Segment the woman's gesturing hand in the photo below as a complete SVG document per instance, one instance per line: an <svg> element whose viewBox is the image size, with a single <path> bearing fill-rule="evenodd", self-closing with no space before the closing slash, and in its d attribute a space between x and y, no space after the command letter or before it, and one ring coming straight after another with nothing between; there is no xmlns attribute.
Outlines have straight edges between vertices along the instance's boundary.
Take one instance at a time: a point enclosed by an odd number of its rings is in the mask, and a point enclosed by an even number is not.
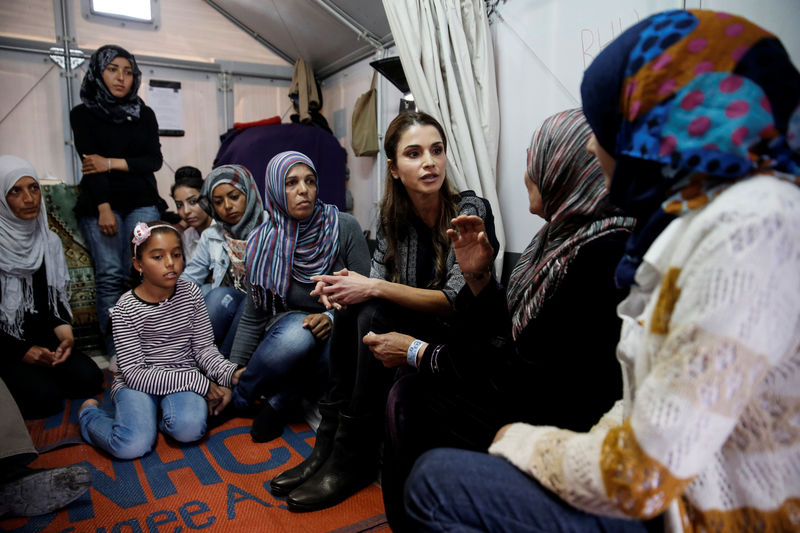
<svg viewBox="0 0 800 533"><path fill-rule="evenodd" d="M451 240L458 263L463 273L475 275L488 273L494 256L494 250L487 237L483 221L479 216L462 215L451 220L456 229L448 229L447 233Z"/></svg>
<svg viewBox="0 0 800 533"><path fill-rule="evenodd" d="M342 309L348 305L360 303L373 297L373 288L376 280L362 275L356 272L344 269L331 275L312 276L312 281L318 283L310 295L319 297L321 302L328 309Z"/></svg>

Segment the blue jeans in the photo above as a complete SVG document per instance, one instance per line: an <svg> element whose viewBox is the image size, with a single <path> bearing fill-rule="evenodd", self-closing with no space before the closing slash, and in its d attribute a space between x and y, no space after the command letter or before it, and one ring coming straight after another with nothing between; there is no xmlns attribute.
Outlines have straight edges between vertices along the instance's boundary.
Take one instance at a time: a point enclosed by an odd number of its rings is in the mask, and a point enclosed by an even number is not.
<svg viewBox="0 0 800 533"><path fill-rule="evenodd" d="M113 399L114 417L100 407L89 406L80 412L79 419L81 434L86 441L121 459L133 459L143 456L151 450L155 442L158 429L179 442L187 443L196 441L202 438L206 432L207 406L206 399L193 391L183 391L161 396L148 394L126 387L117 392ZM157 422L157 411L160 406L162 414L161 420Z"/></svg>
<svg viewBox="0 0 800 533"><path fill-rule="evenodd" d="M215 343L223 355L228 359L231 351L237 327L245 306L245 293L232 287L219 286L206 293L204 298L214 334Z"/></svg>
<svg viewBox="0 0 800 533"><path fill-rule="evenodd" d="M594 532L647 533L647 528L644 522L588 514L572 507L504 459L483 453L445 448L428 451L416 463L405 487L405 506L414 531L483 532L579 533Z"/></svg>
<svg viewBox="0 0 800 533"><path fill-rule="evenodd" d="M233 391L232 402L237 409L246 409L262 396L266 397L271 407L279 412L283 412L299 404L304 393L320 392L327 376L330 348L330 337L325 341L320 341L314 337L310 330L302 327L303 321L308 314L301 312L291 312L282 317L269 328L261 342L257 347Z"/></svg>
<svg viewBox="0 0 800 533"><path fill-rule="evenodd" d="M133 229L138 221L150 221L159 219L159 213L155 205L126 211L114 211L119 231L113 236L103 234L100 230L97 217L80 217L79 224L83 235L89 247L95 271L96 305L99 324L101 332L106 338L110 337L109 311L126 289L132 267L130 242ZM107 346L110 354L113 353L113 341Z"/></svg>

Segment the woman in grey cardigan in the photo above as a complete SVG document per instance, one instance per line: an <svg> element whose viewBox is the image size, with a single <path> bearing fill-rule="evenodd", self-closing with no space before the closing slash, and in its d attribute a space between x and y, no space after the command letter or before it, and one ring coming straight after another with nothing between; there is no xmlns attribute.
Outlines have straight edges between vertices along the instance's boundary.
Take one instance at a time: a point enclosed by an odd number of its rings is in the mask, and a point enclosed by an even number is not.
<svg viewBox="0 0 800 533"><path fill-rule="evenodd" d="M320 395L327 374L333 314L310 294L314 286L310 277L345 269L365 275L369 267L369 251L358 222L351 215L340 213L335 206L322 203L318 196L318 177L313 162L301 152L287 151L274 156L267 165L265 195L268 218L249 235L245 253L249 292L231 352L231 361L248 366L233 391L233 404L238 410L259 409L250 434L256 442L265 442L280 436L289 413L298 406L303 394Z"/></svg>

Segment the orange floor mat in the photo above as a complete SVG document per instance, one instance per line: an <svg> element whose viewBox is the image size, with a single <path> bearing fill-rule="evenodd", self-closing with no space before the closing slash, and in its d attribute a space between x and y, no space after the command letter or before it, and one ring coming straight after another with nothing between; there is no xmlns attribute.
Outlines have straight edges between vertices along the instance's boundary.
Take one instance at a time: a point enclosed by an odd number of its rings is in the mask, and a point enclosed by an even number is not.
<svg viewBox="0 0 800 533"><path fill-rule="evenodd" d="M173 533L200 530L207 532L267 532L388 531L380 488L373 484L338 506L313 513L292 513L287 510L284 499L272 497L268 489L270 480L280 472L300 462L313 449L314 433L306 423L287 425L282 437L269 443L254 443L249 435L251 419L236 418L215 429L201 442L193 445L180 445L159 435L156 448L143 458L131 461L117 460L87 444L65 445L77 440L73 402L68 402L67 411L58 417L28 423L37 446L56 448L41 455L30 465L42 468L82 463L91 469L93 485L89 492L59 512L32 518L15 518L0 520L2 531L82 533Z"/></svg>

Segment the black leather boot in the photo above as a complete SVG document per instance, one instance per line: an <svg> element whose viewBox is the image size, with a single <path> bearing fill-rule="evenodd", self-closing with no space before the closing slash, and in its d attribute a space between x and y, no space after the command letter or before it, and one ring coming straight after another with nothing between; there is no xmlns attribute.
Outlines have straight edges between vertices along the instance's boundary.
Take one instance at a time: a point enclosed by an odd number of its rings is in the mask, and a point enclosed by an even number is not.
<svg viewBox="0 0 800 533"><path fill-rule="evenodd" d="M317 430L315 445L310 455L298 465L283 472L270 481L271 493L276 496L285 496L308 480L323 465L330 455L333 449L334 439L339 423L339 411L344 402L331 402L321 401L319 405L321 420Z"/></svg>
<svg viewBox="0 0 800 533"><path fill-rule="evenodd" d="M337 430L331 455L322 467L308 480L290 493L287 499L287 506L290 511L301 512L314 511L330 507L339 503L376 480L378 461L378 444L379 431L377 431L374 417L353 417L340 413L339 426Z"/></svg>

